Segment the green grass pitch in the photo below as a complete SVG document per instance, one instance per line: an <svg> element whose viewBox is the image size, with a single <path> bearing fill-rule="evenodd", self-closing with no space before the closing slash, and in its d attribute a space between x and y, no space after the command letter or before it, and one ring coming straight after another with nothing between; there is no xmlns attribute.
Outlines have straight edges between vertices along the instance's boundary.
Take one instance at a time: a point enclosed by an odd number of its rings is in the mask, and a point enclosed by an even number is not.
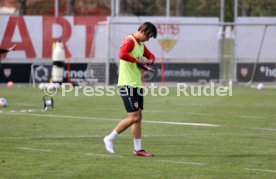
<svg viewBox="0 0 276 179"><path fill-rule="evenodd" d="M175 89L171 88L169 96L163 97L146 96L143 123L143 148L155 154L154 158L140 158L132 156L133 145L130 130L126 131L115 140L115 155L111 155L106 152L102 141L104 136L108 134L115 126L118 121L127 116L120 98L116 95L112 97L106 96L100 97L84 96L81 92L77 98L73 92L62 97L60 89L54 97L55 105L54 111L41 112L43 91L37 88L25 87L8 88L1 85L0 90L0 97L5 97L9 104L7 108L0 108L0 178L87 178L139 178L143 179L152 178L211 178L233 178L237 179L252 178L276 178L276 91L271 89L260 90L238 87L233 87L233 96L221 97L191 97L182 96L177 98ZM196 126L192 124L212 124L218 126Z"/></svg>

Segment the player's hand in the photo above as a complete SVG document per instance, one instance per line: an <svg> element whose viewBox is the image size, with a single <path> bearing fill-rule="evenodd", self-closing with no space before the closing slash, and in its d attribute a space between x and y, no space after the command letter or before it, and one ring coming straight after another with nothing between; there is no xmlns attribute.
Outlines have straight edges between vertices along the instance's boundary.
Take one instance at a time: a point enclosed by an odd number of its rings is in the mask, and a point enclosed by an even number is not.
<svg viewBox="0 0 276 179"><path fill-rule="evenodd" d="M153 72L155 71L152 66L153 65L147 64L138 64L138 68L139 67L144 70L146 71Z"/></svg>
<svg viewBox="0 0 276 179"><path fill-rule="evenodd" d="M147 61L146 59L146 64L153 64L153 60L149 59Z"/></svg>
<svg viewBox="0 0 276 179"><path fill-rule="evenodd" d="M143 65L147 63L146 62L143 58L137 58L136 61L136 63Z"/></svg>
<svg viewBox="0 0 276 179"><path fill-rule="evenodd" d="M11 51L15 50L16 46L16 44L15 44L7 50Z"/></svg>

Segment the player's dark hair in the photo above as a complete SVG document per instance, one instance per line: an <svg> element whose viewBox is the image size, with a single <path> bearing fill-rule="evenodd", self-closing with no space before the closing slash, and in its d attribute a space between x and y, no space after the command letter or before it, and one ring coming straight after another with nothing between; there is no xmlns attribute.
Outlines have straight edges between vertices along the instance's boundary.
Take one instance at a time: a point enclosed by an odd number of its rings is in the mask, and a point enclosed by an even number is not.
<svg viewBox="0 0 276 179"><path fill-rule="evenodd" d="M150 22L146 22L142 24L138 29L138 31L140 31L144 33L146 35L150 37L152 37L156 38L157 36L157 29L155 25Z"/></svg>

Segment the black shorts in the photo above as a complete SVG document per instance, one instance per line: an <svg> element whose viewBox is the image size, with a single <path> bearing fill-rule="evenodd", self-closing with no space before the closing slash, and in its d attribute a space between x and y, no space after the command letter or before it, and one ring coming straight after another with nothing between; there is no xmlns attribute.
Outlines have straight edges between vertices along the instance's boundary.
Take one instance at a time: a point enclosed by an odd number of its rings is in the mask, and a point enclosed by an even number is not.
<svg viewBox="0 0 276 179"><path fill-rule="evenodd" d="M139 109L143 110L143 90L142 88L138 88L126 86L121 86L118 88L119 92L119 93L123 101L125 108L127 112L135 112L139 110Z"/></svg>

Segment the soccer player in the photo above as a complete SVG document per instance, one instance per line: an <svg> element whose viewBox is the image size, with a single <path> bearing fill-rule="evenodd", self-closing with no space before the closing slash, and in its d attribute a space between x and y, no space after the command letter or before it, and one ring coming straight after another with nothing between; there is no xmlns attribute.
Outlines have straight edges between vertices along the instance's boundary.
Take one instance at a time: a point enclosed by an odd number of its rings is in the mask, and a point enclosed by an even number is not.
<svg viewBox="0 0 276 179"><path fill-rule="evenodd" d="M139 65L151 64L155 61L155 57L148 49L143 43L147 41L151 38L156 38L157 34L157 30L154 24L146 22L139 27L137 32L126 37L123 41L121 45L119 54L120 62L119 74L118 83L118 89L126 110L128 114L126 118L120 121L115 128L109 135L104 137L104 142L106 149L109 153L115 153L113 147L113 142L116 137L121 133L131 126L131 130L134 142L134 149L133 156L153 157L153 154L145 151L142 147L141 140L141 125L143 105L143 100L142 79L142 71ZM143 60L145 56L146 60Z"/></svg>

